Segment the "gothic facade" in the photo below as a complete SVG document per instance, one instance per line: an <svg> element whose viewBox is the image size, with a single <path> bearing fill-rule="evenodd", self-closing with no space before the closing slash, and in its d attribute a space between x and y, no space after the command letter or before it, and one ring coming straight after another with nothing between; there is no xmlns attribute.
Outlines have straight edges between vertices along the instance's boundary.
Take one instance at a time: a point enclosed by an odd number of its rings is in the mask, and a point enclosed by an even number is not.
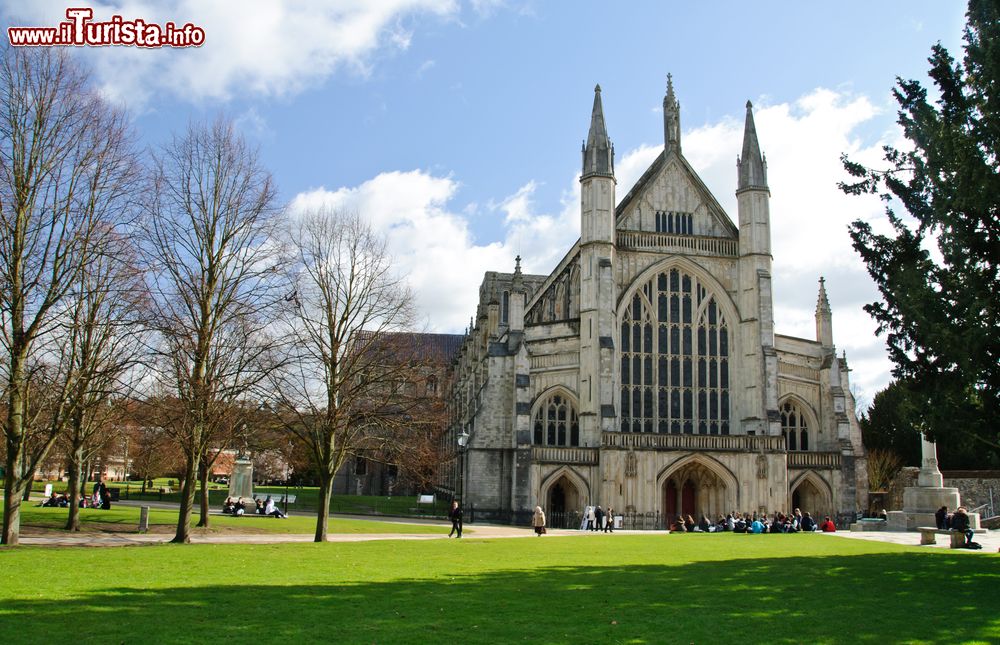
<svg viewBox="0 0 1000 645"><path fill-rule="evenodd" d="M820 278L814 339L775 334L773 318L769 198L766 160L762 157L749 101L737 176L738 221L730 218L682 154L679 105L670 80L663 103L664 145L661 154L622 198L614 173L614 151L606 130L599 85L595 92L590 128L583 150L580 238L549 276L523 274L519 260L512 273L487 272L476 313L458 355L451 398L453 439L462 436L453 482L457 494L481 516L507 517L540 504L549 513L580 510L586 504L612 505L616 510L671 518L679 513L714 517L729 511L787 511L796 506L816 514L851 516L866 503L867 484L864 454L844 357L838 357L832 336L832 313Z"/></svg>

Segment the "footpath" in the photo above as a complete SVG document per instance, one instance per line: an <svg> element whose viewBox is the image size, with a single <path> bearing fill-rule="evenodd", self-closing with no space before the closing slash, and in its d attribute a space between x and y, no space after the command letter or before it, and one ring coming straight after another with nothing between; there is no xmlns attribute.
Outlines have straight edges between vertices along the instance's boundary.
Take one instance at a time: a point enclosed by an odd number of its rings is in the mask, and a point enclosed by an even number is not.
<svg viewBox="0 0 1000 645"><path fill-rule="evenodd" d="M70 535L53 533L49 535L22 535L19 542L23 545L54 547L103 547L144 545L168 543L172 536L167 534L96 533ZM308 543L314 541L311 534L229 534L193 535L191 542L198 544L253 544ZM494 539L535 537L530 528L477 524L468 525L464 539ZM821 534L825 538L859 539L913 546L919 546L919 533L863 532L845 532ZM432 540L449 539L446 534L379 533L375 534L329 534L327 542L356 542L386 540ZM976 541L983 545L983 550L953 549L957 553L997 553L1000 548L1000 530L976 535ZM543 539L560 536L586 537L593 534L583 531L550 529ZM948 540L940 539L937 544L920 547L930 549L949 549ZM612 535L649 535L649 531L631 531L619 530ZM767 535L759 538L748 535L748 539L767 539ZM670 534L657 532L665 537Z"/></svg>

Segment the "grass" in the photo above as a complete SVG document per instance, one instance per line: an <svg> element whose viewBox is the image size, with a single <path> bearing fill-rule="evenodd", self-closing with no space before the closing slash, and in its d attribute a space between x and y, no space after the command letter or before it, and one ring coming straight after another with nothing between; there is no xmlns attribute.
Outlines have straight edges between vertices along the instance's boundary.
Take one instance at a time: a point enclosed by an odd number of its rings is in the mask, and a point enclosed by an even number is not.
<svg viewBox="0 0 1000 645"><path fill-rule="evenodd" d="M272 533L288 533L311 534L315 533L316 517L310 514L295 514L284 520L267 517L244 517L240 518L218 515L211 516L208 532L249 534ZM329 525L329 532L335 534L381 534L390 533L413 534L446 534L451 528L443 523L422 525L341 518L334 516ZM81 509L81 530L85 532L99 531L137 533L140 508L115 504L111 510L91 509ZM39 507L32 505L21 505L21 532L26 535L52 532L64 528L68 515L68 509ZM178 515L176 510L150 509L150 533L173 533L176 527ZM205 533L206 529L196 529L196 533ZM194 522L198 521L200 514L195 513Z"/></svg>
<svg viewBox="0 0 1000 645"><path fill-rule="evenodd" d="M418 505L414 495L387 497L379 496L335 495L331 499L331 512L347 514L404 516L445 517L448 507L448 500L439 497L433 505ZM107 482L108 488L119 488L122 499L146 501L180 502L180 494L178 480L169 478L154 479L154 487L148 487L145 493L141 492L142 482ZM291 487L287 488L289 495L296 495L296 502L290 505L291 511L312 512L318 507L319 487ZM212 505L220 508L228 494L228 486L209 482L209 494ZM60 481L41 482L33 482L34 499L38 499L46 484L53 483L53 490L58 494L68 490L68 483ZM271 495L276 496L283 495L287 489L283 486L255 486L253 492L259 496ZM93 482L88 482L85 489L88 494L92 493ZM172 489L172 493L159 493L160 487Z"/></svg>
<svg viewBox="0 0 1000 645"><path fill-rule="evenodd" d="M146 643L257 642L432 643L436 642L657 643L775 642L779 643L1000 642L1000 560L996 556L921 549L820 535L774 535L761 540L733 534L714 536L653 534L484 540L480 539L313 544L156 546L110 549L63 549L19 548L0 553L0 632L8 643Z"/></svg>

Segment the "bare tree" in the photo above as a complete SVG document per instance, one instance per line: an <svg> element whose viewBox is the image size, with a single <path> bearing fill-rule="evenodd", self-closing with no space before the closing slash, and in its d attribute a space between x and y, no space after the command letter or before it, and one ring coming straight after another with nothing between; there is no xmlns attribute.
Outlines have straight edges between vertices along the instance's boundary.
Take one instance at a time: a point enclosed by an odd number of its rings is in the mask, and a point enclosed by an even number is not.
<svg viewBox="0 0 1000 645"><path fill-rule="evenodd" d="M142 374L140 367L145 359L147 342L145 320L148 305L143 275L136 265L134 248L124 236L110 236L104 239L105 246L92 255L85 269L77 278L75 287L68 295L63 327L58 333L66 339L67 406L65 441L68 454L70 504L66 530L80 531L79 505L84 463L106 446L111 439L119 434L115 427L121 419L124 405Z"/></svg>
<svg viewBox="0 0 1000 645"><path fill-rule="evenodd" d="M62 424L52 421L64 413L63 408L42 413L31 396L33 376L49 377L46 391L61 379L52 378L53 371L65 368L49 362L63 350L53 346L61 305L100 239L114 231L114 219L127 209L136 169L125 115L104 103L92 88L87 74L63 52L47 49L5 48L0 61L0 322L2 326L2 375L4 383L3 427L6 447L2 544L18 544L21 499L36 469L56 439ZM63 406L66 400L55 398L56 406Z"/></svg>
<svg viewBox="0 0 1000 645"><path fill-rule="evenodd" d="M146 483L156 477L179 468L183 458L178 453L178 445L159 423L158 415L161 411L171 407L158 401L146 401L138 406L130 406L134 411L133 416L126 425L126 430L131 449L130 453L133 473L143 479L142 493L146 492Z"/></svg>
<svg viewBox="0 0 1000 645"><path fill-rule="evenodd" d="M294 257L295 286L291 297L296 307L289 321L289 335L293 343L290 360L273 374L270 391L278 421L307 448L321 480L315 542L327 539L330 499L334 475L348 456L360 451L378 449L389 428L400 421L406 412L398 407L414 348L391 343L392 333L407 329L414 320L413 296L398 276L394 275L385 242L356 215L327 210L304 213L289 224L289 246Z"/></svg>
<svg viewBox="0 0 1000 645"><path fill-rule="evenodd" d="M159 373L163 383L173 391L181 408L174 416L176 423L167 425L185 454L185 470L175 542L189 543L191 517L200 464L216 433L225 427L228 407L263 377L270 352L265 332L275 302L273 284L278 274L276 247L271 241L271 226L278 209L273 179L259 162L257 152L238 135L230 122L220 119L210 125L193 124L156 155L144 229L144 247L151 269L150 279L158 330L161 337Z"/></svg>

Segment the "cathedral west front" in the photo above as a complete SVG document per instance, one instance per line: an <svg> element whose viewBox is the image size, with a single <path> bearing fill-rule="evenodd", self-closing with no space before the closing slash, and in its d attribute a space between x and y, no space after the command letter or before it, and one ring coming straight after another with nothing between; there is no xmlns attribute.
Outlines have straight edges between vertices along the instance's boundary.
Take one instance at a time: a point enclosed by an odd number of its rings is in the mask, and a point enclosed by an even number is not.
<svg viewBox="0 0 1000 645"><path fill-rule="evenodd" d="M590 505L611 506L649 528L663 528L678 514L715 517L731 511L773 513L798 507L817 516L853 517L868 499L865 461L845 357L837 355L832 333L832 314L821 278L818 289L815 338L798 338L775 333L772 301L772 261L767 170L748 101L735 190L739 206L735 221L726 213L682 153L679 103L670 80L663 102L663 150L634 186L619 188L598 85L582 157L580 237L549 275L524 274L518 261L512 273L486 272L476 314L454 363L451 440L462 438L452 477L454 492L480 517L517 520L538 504L557 521Z"/></svg>

